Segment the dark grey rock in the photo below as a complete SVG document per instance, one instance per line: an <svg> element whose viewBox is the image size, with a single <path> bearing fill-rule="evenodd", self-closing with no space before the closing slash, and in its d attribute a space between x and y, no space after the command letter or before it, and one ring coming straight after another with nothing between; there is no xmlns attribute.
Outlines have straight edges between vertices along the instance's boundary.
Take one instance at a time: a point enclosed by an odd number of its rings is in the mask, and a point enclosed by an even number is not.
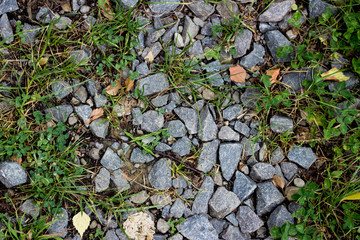
<svg viewBox="0 0 360 240"><path fill-rule="evenodd" d="M149 132L156 132L160 130L164 125L164 118L163 114L159 114L158 112L153 110L150 110L148 111L142 115L143 121L141 124L142 131L143 130Z"/></svg>
<svg viewBox="0 0 360 240"><path fill-rule="evenodd" d="M96 94L94 97L95 104L96 108L100 108L105 106L107 102L108 101L107 96L106 96L102 94Z"/></svg>
<svg viewBox="0 0 360 240"><path fill-rule="evenodd" d="M235 210L240 204L241 203L239 199L236 194L232 192L227 190L223 187L219 187L216 191L212 197L209 202L210 214L210 215L219 219L223 218Z"/></svg>
<svg viewBox="0 0 360 240"><path fill-rule="evenodd" d="M310 147L298 147L295 145L294 144L288 154L288 159L291 161L296 163L302 167L306 169L309 169L312 164L316 161L317 157Z"/></svg>
<svg viewBox="0 0 360 240"><path fill-rule="evenodd" d="M26 199L28 200L24 201L20 207L20 210L25 214L29 215L34 218L38 216L40 212L41 208L35 205L33 199Z"/></svg>
<svg viewBox="0 0 360 240"><path fill-rule="evenodd" d="M200 1L194 1L187 5L188 8L198 17L203 20L204 20L212 14L215 10L214 6L210 3L203 0L198 0Z"/></svg>
<svg viewBox="0 0 360 240"><path fill-rule="evenodd" d="M236 54L232 57L237 58L244 56L249 49L252 41L253 34L250 30L246 29L244 29L243 32L236 36L235 40L235 44Z"/></svg>
<svg viewBox="0 0 360 240"><path fill-rule="evenodd" d="M249 137L250 135L250 128L246 124L239 121L236 121L234 127L235 130L240 133L246 137Z"/></svg>
<svg viewBox="0 0 360 240"><path fill-rule="evenodd" d="M70 53L70 60L75 63L78 64L82 63L86 63L89 59L91 56L91 52L85 49L80 49L82 50L72 50Z"/></svg>
<svg viewBox="0 0 360 240"><path fill-rule="evenodd" d="M75 111L76 113L80 118L82 120L84 124L88 121L92 112L92 108L88 105L81 105L79 106L75 106Z"/></svg>
<svg viewBox="0 0 360 240"><path fill-rule="evenodd" d="M360 81L359 80L355 75L355 74L349 71L344 71L343 74L347 77L349 77L349 79L345 81L345 89L351 90L352 89L356 86L357 86ZM340 88L337 86L340 84L337 82L330 82L328 87L330 91L334 91Z"/></svg>
<svg viewBox="0 0 360 240"><path fill-rule="evenodd" d="M216 218L212 218L210 221L210 222L213 226L215 229L218 235L219 234L224 230L224 229L227 225L226 221L221 219L221 220Z"/></svg>
<svg viewBox="0 0 360 240"><path fill-rule="evenodd" d="M267 180L271 179L275 173L275 169L271 164L265 163L256 163L251 169L250 176L255 179L260 181Z"/></svg>
<svg viewBox="0 0 360 240"><path fill-rule="evenodd" d="M209 110L209 108L210 107L206 106L201 110L200 115L200 123L198 131L200 135L200 139L203 141L210 141L216 139L218 130L217 126Z"/></svg>
<svg viewBox="0 0 360 240"><path fill-rule="evenodd" d="M150 0L148 3L149 7L152 11L153 13L158 14L162 14L171 12L175 10L180 4L180 0L168 0L165 2L161 0Z"/></svg>
<svg viewBox="0 0 360 240"><path fill-rule="evenodd" d="M5 13L17 11L19 8L16 0L4 0L0 1L0 15L3 15Z"/></svg>
<svg viewBox="0 0 360 240"><path fill-rule="evenodd" d="M257 203L256 205L257 213L260 217L261 216L272 211L273 209L284 201L284 197L278 189L274 186L272 182L265 182L261 183L258 183L256 192L257 198Z"/></svg>
<svg viewBox="0 0 360 240"><path fill-rule="evenodd" d="M108 147L101 160L101 162L102 166L103 166L109 170L116 170L123 166L123 162L119 156L109 147Z"/></svg>
<svg viewBox="0 0 360 240"><path fill-rule="evenodd" d="M285 157L282 152L280 147L277 148L273 151L271 155L270 162L272 164L276 164L282 161Z"/></svg>
<svg viewBox="0 0 360 240"><path fill-rule="evenodd" d="M147 77L140 79L138 83L137 88L142 91L143 95L144 96L148 96L165 90L169 87L169 83L167 78L165 74L161 73L156 73L158 74L151 75Z"/></svg>
<svg viewBox="0 0 360 240"><path fill-rule="evenodd" d="M155 148L156 152L157 151L163 152L172 150L172 147L164 143L162 143L160 142Z"/></svg>
<svg viewBox="0 0 360 240"><path fill-rule="evenodd" d="M285 87L289 88L291 92L300 92L302 89L302 84L304 80L305 80L307 75L307 71L302 71L298 72L295 72L285 73L282 78L282 82L285 86Z"/></svg>
<svg viewBox="0 0 360 240"><path fill-rule="evenodd" d="M214 191L214 183L213 179L209 176L206 176L202 184L198 194L195 199L192 206L192 212L194 215L201 214L207 214L208 210L208 203Z"/></svg>
<svg viewBox="0 0 360 240"><path fill-rule="evenodd" d="M161 40L163 43L167 43L172 40L175 33L177 33L180 20L178 20L169 30L165 32L163 36L162 35Z"/></svg>
<svg viewBox="0 0 360 240"><path fill-rule="evenodd" d="M197 111L191 108L180 107L175 109L174 110L174 111L179 118L184 122L189 134L196 134L198 129L198 115Z"/></svg>
<svg viewBox="0 0 360 240"><path fill-rule="evenodd" d="M73 111L73 109L71 105L60 105L55 107L49 108L44 110L46 114L49 114L53 117L51 118L57 122L66 122L69 116Z"/></svg>
<svg viewBox="0 0 360 240"><path fill-rule="evenodd" d="M243 144L237 143L222 143L221 145L220 143L219 154L219 158L223 177L228 181L230 180L234 173L239 163L241 155L243 148Z"/></svg>
<svg viewBox="0 0 360 240"><path fill-rule="evenodd" d="M106 138L106 137L108 133L109 123L109 121L101 118L100 118L91 122L90 127L90 129L94 135L100 138Z"/></svg>
<svg viewBox="0 0 360 240"><path fill-rule="evenodd" d="M286 179L290 181L295 175L297 173L298 169L297 165L293 163L289 162L282 162L281 164L280 162L281 169Z"/></svg>
<svg viewBox="0 0 360 240"><path fill-rule="evenodd" d="M259 146L258 142L254 143L254 139L247 139L245 136L241 141L241 142L244 146L244 155L247 156L251 156L260 150L260 146Z"/></svg>
<svg viewBox="0 0 360 240"><path fill-rule="evenodd" d="M165 124L165 128L168 128L167 132L171 135L169 136L175 137L173 138L183 137L185 136L187 131L184 124L179 120L172 120L174 121L170 121Z"/></svg>
<svg viewBox="0 0 360 240"><path fill-rule="evenodd" d="M294 126L293 123L292 119L286 117L275 115L271 117L270 122L270 126L273 132L274 131L276 133L285 133L286 131L290 132L292 131Z"/></svg>
<svg viewBox="0 0 360 240"><path fill-rule="evenodd" d="M271 25L267 23L261 22L259 24L259 29L261 33L264 33L268 31L275 30L276 30L276 26L275 24Z"/></svg>
<svg viewBox="0 0 360 240"><path fill-rule="evenodd" d="M178 140L172 145L172 151L177 154L181 156L184 156L190 153L191 149L191 140L186 137L183 137Z"/></svg>
<svg viewBox="0 0 360 240"><path fill-rule="evenodd" d="M292 46L291 42L279 31L277 30L272 30L274 31L269 31L265 33L265 38L267 46L270 51L273 61L276 63L288 62L291 61L291 54L288 54L288 56L284 58L279 58L276 53L277 53L277 50L279 47Z"/></svg>
<svg viewBox="0 0 360 240"><path fill-rule="evenodd" d="M140 64L136 67L136 71L140 72L139 73L139 74L146 75L150 74L150 71L146 63L144 62Z"/></svg>
<svg viewBox="0 0 360 240"><path fill-rule="evenodd" d="M124 177L124 172L120 169L119 169L115 171L111 174L111 179L115 185L118 191L121 192L128 190L130 187L130 185L127 179L125 178Z"/></svg>
<svg viewBox="0 0 360 240"><path fill-rule="evenodd" d="M344 67L350 64L349 60L345 58L340 54L336 52L335 52L333 56L334 56L331 62L331 68L335 68L340 69L346 68Z"/></svg>
<svg viewBox="0 0 360 240"><path fill-rule="evenodd" d="M243 110L243 109L240 104L235 104L233 105L232 105L223 110L223 118L227 120L231 121L235 119L242 114Z"/></svg>
<svg viewBox="0 0 360 240"><path fill-rule="evenodd" d="M326 9L329 7L333 12L337 12L337 11L334 6L321 0L310 0L309 3L308 9L309 11L309 17L312 18L318 17L325 13L326 13Z"/></svg>
<svg viewBox="0 0 360 240"><path fill-rule="evenodd" d="M260 15L258 21L263 22L279 22L290 12L292 3L294 1L290 0L284 0L286 1L274 2L273 2L267 10Z"/></svg>
<svg viewBox="0 0 360 240"><path fill-rule="evenodd" d="M40 26L36 25L31 25L27 23L24 23L24 25L22 35L23 35L22 42L26 44L31 45L34 43L36 35L40 32Z"/></svg>
<svg viewBox="0 0 360 240"><path fill-rule="evenodd" d="M169 164L167 159L159 159L153 166L150 171L148 176L149 182L151 186L159 190L165 190L169 189L172 185L171 175L170 164Z"/></svg>
<svg viewBox="0 0 360 240"><path fill-rule="evenodd" d="M163 107L161 108L163 109L165 113L171 113L176 107L176 105L174 101L170 101L170 103Z"/></svg>
<svg viewBox="0 0 360 240"><path fill-rule="evenodd" d="M245 105L243 106L252 109L253 109L256 107L256 103L259 99L261 95L261 91L255 88L246 88L245 92L240 96L241 100L241 102Z"/></svg>
<svg viewBox="0 0 360 240"><path fill-rule="evenodd" d="M61 213L57 213L53 219L52 223L48 229L48 234L59 234L60 237L63 238L67 235L68 232L67 229L69 218L67 211L63 208L61 208L62 212Z"/></svg>
<svg viewBox="0 0 360 240"><path fill-rule="evenodd" d="M205 36L212 36L212 24L211 22L207 22L204 26L203 28L202 26L200 33ZM209 37L210 38L204 38L202 41L203 44L207 45L211 45L213 41L213 39Z"/></svg>
<svg viewBox="0 0 360 240"><path fill-rule="evenodd" d="M100 94L101 92L101 88L100 84L91 80L85 83L85 85L88 91L91 96L95 96L96 94Z"/></svg>
<svg viewBox="0 0 360 240"><path fill-rule="evenodd" d="M228 126L223 126L220 130L218 134L218 138L221 140L226 141L239 141L240 139L240 135L233 130Z"/></svg>
<svg viewBox="0 0 360 240"><path fill-rule="evenodd" d="M141 125L143 121L143 116L141 112L140 108L132 108L131 111L133 120L132 118L132 121L133 125L138 126L136 125Z"/></svg>
<svg viewBox="0 0 360 240"><path fill-rule="evenodd" d="M110 173L107 169L103 168L101 168L99 172L95 178L95 191L97 192L101 192L109 188L110 182Z"/></svg>
<svg viewBox="0 0 360 240"><path fill-rule="evenodd" d="M0 34L2 38L3 42L4 40L6 44L10 44L14 39L13 34L13 30L9 21L7 14L4 14L0 19Z"/></svg>
<svg viewBox="0 0 360 240"><path fill-rule="evenodd" d="M179 198L177 198L172 206L170 210L170 214L175 218L181 218L184 213L185 207L185 206L184 202Z"/></svg>
<svg viewBox="0 0 360 240"><path fill-rule="evenodd" d="M250 236L247 234L242 233L239 228L240 227L234 227L236 226L229 225L223 237L226 240L246 240L250 239Z"/></svg>
<svg viewBox="0 0 360 240"><path fill-rule="evenodd" d="M293 224L294 224L293 218L291 217L291 213L282 205L280 205L271 213L267 222L268 228L270 229L274 227L280 227L287 222Z"/></svg>
<svg viewBox="0 0 360 240"><path fill-rule="evenodd" d="M67 96L72 92L72 88L71 88L70 84L65 81L58 81L52 85L52 91L55 95L58 100L60 100Z"/></svg>
<svg viewBox="0 0 360 240"><path fill-rule="evenodd" d="M264 225L264 222L260 219L258 215L255 214L255 213L250 207L246 206L240 206L238 211L236 215L241 231L241 232L246 233L250 233L254 232Z"/></svg>
<svg viewBox="0 0 360 240"><path fill-rule="evenodd" d="M263 46L256 43L254 43L253 46L253 50L247 55L241 58L240 65L247 69L251 69L253 67L257 65L265 62L265 57L264 59L265 53L265 49Z"/></svg>
<svg viewBox="0 0 360 240"><path fill-rule="evenodd" d="M180 224L176 226L177 230L185 237L190 240L210 240L208 239L216 240L218 239L218 235L216 231L205 215L196 215L186 219L185 221Z"/></svg>
<svg viewBox="0 0 360 240"><path fill-rule="evenodd" d="M292 214L296 212L297 212L297 209L298 211L301 207L299 203L295 201L293 201L289 203L288 208L289 212Z"/></svg>
<svg viewBox="0 0 360 240"><path fill-rule="evenodd" d="M130 161L134 163L147 163L152 161L153 159L154 161L154 156L153 156L149 154L143 154L142 150L139 148L134 148L131 154Z"/></svg>
<svg viewBox="0 0 360 240"><path fill-rule="evenodd" d="M205 173L208 173L213 167L216 163L218 149L220 142L220 141L216 139L211 142L205 143L201 151L198 161L197 169Z"/></svg>
<svg viewBox="0 0 360 240"><path fill-rule="evenodd" d="M5 185L5 187L9 188L17 186L26 183L28 179L27 174L23 167L16 162L2 162L4 163L0 163L0 182Z"/></svg>
<svg viewBox="0 0 360 240"><path fill-rule="evenodd" d="M217 4L216 5L216 9L222 18L222 22L225 23L229 20L234 18L239 15L239 9L237 4L236 3L236 2L229 0L225 0L227 1L223 1Z"/></svg>
<svg viewBox="0 0 360 240"><path fill-rule="evenodd" d="M156 107L161 107L166 105L168 101L169 97L169 94L165 94L163 95L157 96L157 97L151 100L151 103Z"/></svg>
<svg viewBox="0 0 360 240"><path fill-rule="evenodd" d="M233 213L229 214L229 215L225 217L227 221L228 221L234 226L238 226L238 221L237 221L235 213Z"/></svg>
<svg viewBox="0 0 360 240"><path fill-rule="evenodd" d="M233 187L233 191L238 197L241 202L242 202L250 196L254 192L257 187L256 183L244 174L239 171L236 171L236 176Z"/></svg>

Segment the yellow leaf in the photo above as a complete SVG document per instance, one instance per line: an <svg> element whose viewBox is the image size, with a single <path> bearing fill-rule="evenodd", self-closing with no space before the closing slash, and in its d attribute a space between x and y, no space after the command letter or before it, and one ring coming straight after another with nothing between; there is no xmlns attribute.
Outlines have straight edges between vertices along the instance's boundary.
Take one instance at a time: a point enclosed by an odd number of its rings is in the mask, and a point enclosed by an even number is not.
<svg viewBox="0 0 360 240"><path fill-rule="evenodd" d="M343 72L340 72L340 70L336 68L333 68L328 71L324 73L321 74L321 77L325 77L324 80L332 80L340 82L347 81L350 77L345 76Z"/></svg>
<svg viewBox="0 0 360 240"><path fill-rule="evenodd" d="M90 217L84 212L78 212L73 218L73 224L75 228L79 233L82 238L84 232L85 232L88 227L90 223Z"/></svg>
<svg viewBox="0 0 360 240"><path fill-rule="evenodd" d="M66 1L65 3L61 5L61 6L65 13L66 12L71 12L72 10L70 5L70 1Z"/></svg>
<svg viewBox="0 0 360 240"><path fill-rule="evenodd" d="M48 61L49 58L47 57L43 57L39 60L38 64L41 66L45 65Z"/></svg>
<svg viewBox="0 0 360 240"><path fill-rule="evenodd" d="M151 49L148 54L144 57L144 60L148 60L151 64L152 63L154 59L153 54Z"/></svg>
<svg viewBox="0 0 360 240"><path fill-rule="evenodd" d="M343 198L340 202L344 200L360 200L360 192L357 192L355 193Z"/></svg>

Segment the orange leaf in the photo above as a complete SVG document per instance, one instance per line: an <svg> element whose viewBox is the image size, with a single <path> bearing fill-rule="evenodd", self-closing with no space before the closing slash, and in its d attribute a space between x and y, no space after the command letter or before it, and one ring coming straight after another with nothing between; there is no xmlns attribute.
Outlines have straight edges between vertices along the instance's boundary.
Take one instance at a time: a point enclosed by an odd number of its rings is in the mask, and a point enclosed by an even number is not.
<svg viewBox="0 0 360 240"><path fill-rule="evenodd" d="M272 182L275 186L281 188L282 190L285 186L285 180L280 176L275 174L273 177Z"/></svg>
<svg viewBox="0 0 360 240"><path fill-rule="evenodd" d="M102 108L96 108L98 109L94 109L91 114L90 117L85 124L85 125L90 123L95 120L101 117L101 115L102 117L104 113L104 109Z"/></svg>
<svg viewBox="0 0 360 240"><path fill-rule="evenodd" d="M17 155L16 154L14 155L9 159L16 162L21 165L22 161L22 158L17 158Z"/></svg>
<svg viewBox="0 0 360 240"><path fill-rule="evenodd" d="M119 78L114 84L114 82L110 84L110 85L105 88L106 89L106 93L113 96L117 95L121 87L121 81Z"/></svg>
<svg viewBox="0 0 360 240"><path fill-rule="evenodd" d="M71 6L70 5L70 1L69 0L67 1L63 4L62 3L61 7L64 11L65 12L71 12L72 10Z"/></svg>
<svg viewBox="0 0 360 240"><path fill-rule="evenodd" d="M134 80L131 80L129 76L125 81L125 85L126 89L125 91L127 92L131 91L132 87L133 89L134 84Z"/></svg>
<svg viewBox="0 0 360 240"><path fill-rule="evenodd" d="M235 65L229 68L230 74L231 75L230 78L232 81L240 83L245 83L246 75L247 75L246 70L242 67L238 65Z"/></svg>
<svg viewBox="0 0 360 240"><path fill-rule="evenodd" d="M276 69L274 69L268 70L266 71L266 75L271 76L271 78L270 79L272 84L276 82L277 78L280 73L280 68Z"/></svg>
<svg viewBox="0 0 360 240"><path fill-rule="evenodd" d="M321 74L321 77L325 77L324 80L333 80L338 82L347 81L350 77L344 75L344 73L340 71L340 70L336 68L333 68L328 71L324 73Z"/></svg>
<svg viewBox="0 0 360 240"><path fill-rule="evenodd" d="M101 8L103 15L110 20L112 20L114 17L114 13L111 8L111 5L109 0L99 0L99 4Z"/></svg>

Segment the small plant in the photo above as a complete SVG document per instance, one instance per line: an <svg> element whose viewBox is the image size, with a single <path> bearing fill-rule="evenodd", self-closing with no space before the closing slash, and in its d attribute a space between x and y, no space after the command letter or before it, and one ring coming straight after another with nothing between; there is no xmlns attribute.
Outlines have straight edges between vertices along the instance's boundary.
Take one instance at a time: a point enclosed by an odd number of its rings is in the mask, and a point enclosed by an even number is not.
<svg viewBox="0 0 360 240"><path fill-rule="evenodd" d="M180 224L185 221L185 218L182 217L178 219L168 220L168 224L169 224L171 228L170 233L173 234L176 232L176 226Z"/></svg>

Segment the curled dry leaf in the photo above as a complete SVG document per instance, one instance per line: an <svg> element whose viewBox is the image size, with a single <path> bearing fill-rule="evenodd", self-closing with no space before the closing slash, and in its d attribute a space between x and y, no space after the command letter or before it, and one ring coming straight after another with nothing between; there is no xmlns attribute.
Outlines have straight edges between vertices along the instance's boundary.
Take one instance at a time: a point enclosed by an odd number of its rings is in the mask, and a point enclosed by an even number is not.
<svg viewBox="0 0 360 240"><path fill-rule="evenodd" d="M283 189L285 186L285 180L280 176L275 174L273 177L272 182L276 187Z"/></svg>
<svg viewBox="0 0 360 240"><path fill-rule="evenodd" d="M340 72L340 70L336 68L333 68L328 71L324 73L321 74L321 77L325 77L324 80L333 80L339 82L347 81L350 77L345 76L343 72Z"/></svg>
<svg viewBox="0 0 360 240"><path fill-rule="evenodd" d="M110 20L112 20L114 17L114 12L112 10L110 0L98 0L100 6L102 11L103 15Z"/></svg>
<svg viewBox="0 0 360 240"><path fill-rule="evenodd" d="M151 63L155 60L154 59L153 54L151 49L148 54L144 57L144 60L148 60L150 64Z"/></svg>
<svg viewBox="0 0 360 240"><path fill-rule="evenodd" d="M230 74L230 79L235 82L241 83L245 83L246 75L247 75L246 70L242 67L238 65L235 65L229 68Z"/></svg>
<svg viewBox="0 0 360 240"><path fill-rule="evenodd" d="M112 96L113 96L117 95L121 87L121 79L119 79L115 81L105 88L106 89L106 93Z"/></svg>
<svg viewBox="0 0 360 240"><path fill-rule="evenodd" d="M131 214L125 222L124 221L123 227L126 234L132 239L144 240L153 239L153 238L155 226L154 222L149 214L145 212L139 212L132 215Z"/></svg>
<svg viewBox="0 0 360 240"><path fill-rule="evenodd" d="M126 89L125 91L127 92L131 91L132 87L133 89L134 84L134 80L131 80L129 76L125 81L125 85Z"/></svg>
<svg viewBox="0 0 360 240"><path fill-rule="evenodd" d="M14 155L9 159L12 161L14 161L21 165L22 161L22 158L17 158L17 155L16 154Z"/></svg>
<svg viewBox="0 0 360 240"><path fill-rule="evenodd" d="M104 113L104 109L102 108L96 108L98 109L94 109L91 114L90 117L85 124L85 125L90 123L95 120L101 117L101 115L102 117Z"/></svg>
<svg viewBox="0 0 360 240"><path fill-rule="evenodd" d="M61 9L62 8L64 12L71 12L72 10L70 3L70 1L68 0L63 4L61 5Z"/></svg>
<svg viewBox="0 0 360 240"><path fill-rule="evenodd" d="M238 169L240 172L241 170L245 164L241 162L239 162Z"/></svg>
<svg viewBox="0 0 360 240"><path fill-rule="evenodd" d="M266 71L266 75L271 76L271 78L270 79L272 84L276 82L277 80L277 78L280 73L280 68L276 69L274 69L268 70Z"/></svg>
<svg viewBox="0 0 360 240"><path fill-rule="evenodd" d="M299 188L298 187L290 186L286 188L285 191L285 197L290 201L294 201L294 199L292 197L293 195L298 193Z"/></svg>

